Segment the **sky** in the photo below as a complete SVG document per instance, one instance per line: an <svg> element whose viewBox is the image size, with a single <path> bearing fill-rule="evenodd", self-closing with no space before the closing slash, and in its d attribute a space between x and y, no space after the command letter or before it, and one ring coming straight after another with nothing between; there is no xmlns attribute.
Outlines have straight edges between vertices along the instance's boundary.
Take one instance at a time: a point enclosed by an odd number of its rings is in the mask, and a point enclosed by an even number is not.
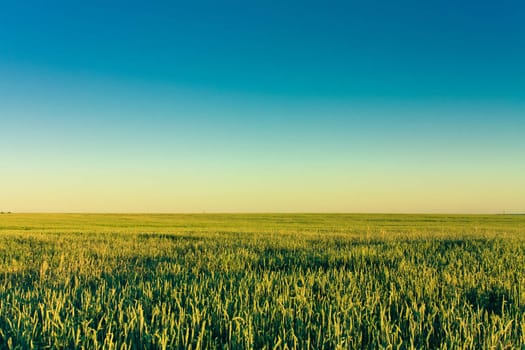
<svg viewBox="0 0 525 350"><path fill-rule="evenodd" d="M525 2L517 0L482 1L256 1L3 1L0 5L0 210L19 212L321 212L500 213L504 211L525 211Z"/></svg>

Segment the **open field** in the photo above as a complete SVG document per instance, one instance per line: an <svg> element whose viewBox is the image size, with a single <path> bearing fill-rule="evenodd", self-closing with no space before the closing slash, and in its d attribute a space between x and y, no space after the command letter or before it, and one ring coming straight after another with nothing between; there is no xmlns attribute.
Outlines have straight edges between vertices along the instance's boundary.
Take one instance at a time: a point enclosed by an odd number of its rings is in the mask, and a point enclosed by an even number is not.
<svg viewBox="0 0 525 350"><path fill-rule="evenodd" d="M420 215L345 215L341 214L269 215L95 215L73 214L0 214L0 348L104 348L109 349L198 348L297 348L301 349L370 348L467 348L524 348L525 340L525 216L513 215L474 216Z"/></svg>

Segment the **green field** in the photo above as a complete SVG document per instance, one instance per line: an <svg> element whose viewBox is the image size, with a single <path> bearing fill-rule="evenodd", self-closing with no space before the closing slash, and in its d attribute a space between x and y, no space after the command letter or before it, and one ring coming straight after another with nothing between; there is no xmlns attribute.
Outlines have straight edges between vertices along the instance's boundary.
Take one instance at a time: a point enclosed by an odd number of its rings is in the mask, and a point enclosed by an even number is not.
<svg viewBox="0 0 525 350"><path fill-rule="evenodd" d="M2 214L0 218L0 348L175 349L293 348L304 349L368 348L372 349L451 348L482 349L525 348L525 216L513 215L472 216L428 215L239 215L97 215L63 214Z"/></svg>

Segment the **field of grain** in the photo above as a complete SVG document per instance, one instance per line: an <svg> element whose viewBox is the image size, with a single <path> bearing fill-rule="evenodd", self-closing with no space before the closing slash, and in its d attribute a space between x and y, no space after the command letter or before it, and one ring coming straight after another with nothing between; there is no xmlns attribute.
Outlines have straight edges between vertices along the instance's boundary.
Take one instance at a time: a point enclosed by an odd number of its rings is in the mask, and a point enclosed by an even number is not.
<svg viewBox="0 0 525 350"><path fill-rule="evenodd" d="M0 348L15 349L45 348L126 349L356 349L382 349L443 348L487 349L522 348L525 341L525 216L513 215L472 216L423 215L327 215L323 214L287 215L149 215L4 214L0 216Z"/></svg>

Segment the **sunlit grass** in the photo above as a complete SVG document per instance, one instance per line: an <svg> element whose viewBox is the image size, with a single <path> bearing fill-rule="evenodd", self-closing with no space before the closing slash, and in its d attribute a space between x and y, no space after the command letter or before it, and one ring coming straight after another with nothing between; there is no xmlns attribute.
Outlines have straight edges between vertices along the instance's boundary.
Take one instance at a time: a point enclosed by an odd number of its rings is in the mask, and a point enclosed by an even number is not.
<svg viewBox="0 0 525 350"><path fill-rule="evenodd" d="M525 216L316 215L148 215L0 214L0 348L105 348L109 349L178 348L268 348L330 349L339 348L519 348L525 341Z"/></svg>

